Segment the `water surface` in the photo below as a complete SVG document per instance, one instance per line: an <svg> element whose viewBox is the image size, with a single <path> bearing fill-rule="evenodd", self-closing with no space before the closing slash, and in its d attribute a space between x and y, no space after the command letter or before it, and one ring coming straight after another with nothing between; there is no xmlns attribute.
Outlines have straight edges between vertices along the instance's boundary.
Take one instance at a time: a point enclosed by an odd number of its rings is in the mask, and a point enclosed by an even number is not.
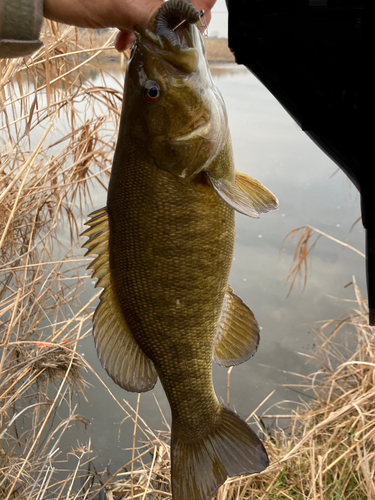
<svg viewBox="0 0 375 500"><path fill-rule="evenodd" d="M267 413L269 406L282 400L298 401L301 395L283 385L297 382L288 372L307 374L317 368L299 353L311 353L314 343L313 326L315 321L331 319L343 315L349 304L341 299L353 299L352 287L346 287L354 274L361 291L365 293L365 260L358 255L325 238L320 239L313 254L311 271L304 292L296 285L291 295L287 298L289 287L284 281L292 261L295 245L291 245L279 254L283 239L292 229L309 224L364 251L364 232L360 222L349 232L352 225L360 215L359 195L343 173L336 166L298 127L268 91L243 67L227 64L212 66L212 73L226 102L236 164L236 168L259 180L275 193L279 200L280 209L253 220L236 213L236 246L230 282L236 293L251 307L262 329L259 349L253 360L233 369L231 376L231 405L245 418L274 390L272 397L258 410L257 414ZM128 420L120 425L125 417L124 412L92 374L87 376L92 386L86 391L87 402L81 398L79 412L92 420L88 432L103 467L111 460L111 471L117 470L130 456L124 449L131 447L133 427ZM155 401L156 397L165 416L170 421L169 407L159 382L154 390L141 396L140 413L152 429L164 429L163 420ZM92 338L88 338L78 347L119 401L125 399L135 406L137 396L126 392L112 382L98 361ZM226 401L227 370L214 365L214 383L219 397ZM105 191L93 197L93 210L107 204ZM93 285L88 280L86 298L90 298L94 292ZM114 76L121 81L120 73Z"/></svg>

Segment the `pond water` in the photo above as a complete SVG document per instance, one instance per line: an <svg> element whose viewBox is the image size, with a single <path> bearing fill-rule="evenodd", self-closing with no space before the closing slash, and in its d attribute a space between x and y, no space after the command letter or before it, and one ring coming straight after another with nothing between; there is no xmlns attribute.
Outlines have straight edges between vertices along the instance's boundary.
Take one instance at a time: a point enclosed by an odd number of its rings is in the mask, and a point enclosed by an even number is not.
<svg viewBox="0 0 375 500"><path fill-rule="evenodd" d="M281 413L269 407L282 400L298 402L302 395L284 384L299 383L289 372L308 374L317 367L300 353L310 354L314 344L313 325L315 321L332 319L343 315L350 304L341 299L353 299L352 287L346 287L354 275L361 290L365 294L365 261L359 255L323 237L319 240L313 253L312 268L304 292L296 285L287 299L289 285L283 281L291 265L295 248L295 243L279 253L284 237L295 228L309 224L364 252L364 232L360 222L350 231L352 225L360 216L360 201L358 193L340 170L336 173L337 167L298 127L273 97L246 68L232 64L212 65L213 76L226 102L236 164L236 168L261 181L279 198L280 210L263 215L259 220L236 214L236 246L230 282L236 293L251 307L262 329L259 350L253 359L231 371L230 405L245 418L274 391L271 397L257 411L258 416L264 413ZM87 401L80 397L79 412L92 421L87 433L98 456L97 461L99 469L110 461L110 470L114 472L129 459L129 452L123 450L132 446L133 424L127 421L120 425L125 417L125 413L91 373L86 376L91 385L86 392ZM165 429L162 416L155 401L155 396L166 418L170 421L169 407L159 381L154 390L141 396L140 413L152 429ZM92 338L86 338L78 348L119 401L125 399L135 406L137 395L129 394L113 383L99 363ZM215 387L219 397L227 401L227 370L213 365ZM106 192L93 196L93 209L100 208L106 204ZM94 294L94 287L88 279L84 297L89 298ZM86 439L80 433L71 440ZM120 73L113 76L121 80Z"/></svg>

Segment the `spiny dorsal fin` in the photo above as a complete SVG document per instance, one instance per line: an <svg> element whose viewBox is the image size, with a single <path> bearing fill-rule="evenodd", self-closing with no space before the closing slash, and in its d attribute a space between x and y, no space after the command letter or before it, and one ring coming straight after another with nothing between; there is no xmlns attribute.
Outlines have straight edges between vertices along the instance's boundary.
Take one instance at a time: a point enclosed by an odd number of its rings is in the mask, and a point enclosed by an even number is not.
<svg viewBox="0 0 375 500"><path fill-rule="evenodd" d="M143 352L136 342L123 316L112 285L109 260L109 222L106 207L91 214L91 219L85 224L91 227L81 234L90 238L83 246L89 250L85 254L99 254L88 267L94 270L93 277L98 279L96 285L104 288L100 298L100 302L95 312L93 320L93 330L96 347L100 361L107 372L116 383L126 390L134 392L144 392L152 389L157 382L157 374L152 362Z"/></svg>
<svg viewBox="0 0 375 500"><path fill-rule="evenodd" d="M246 361L255 354L259 343L259 327L253 313L243 302L238 296L234 294L232 289L229 284L225 297L224 305L218 330L214 344L213 359L217 364L227 367L237 365Z"/></svg>
<svg viewBox="0 0 375 500"><path fill-rule="evenodd" d="M207 171L207 175L214 189L221 198L230 206L238 212L253 218L259 218L259 214L274 210L278 208L278 199L264 186L260 182L245 174L237 171L236 173L235 184L224 178L214 179Z"/></svg>

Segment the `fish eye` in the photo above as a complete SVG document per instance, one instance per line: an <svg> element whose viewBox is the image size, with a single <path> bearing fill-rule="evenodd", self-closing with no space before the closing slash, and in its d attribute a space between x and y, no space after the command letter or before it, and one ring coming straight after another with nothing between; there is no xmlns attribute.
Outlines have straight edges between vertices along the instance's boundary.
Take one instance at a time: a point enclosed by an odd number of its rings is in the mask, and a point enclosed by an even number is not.
<svg viewBox="0 0 375 500"><path fill-rule="evenodd" d="M144 88L144 97L147 102L151 103L155 103L158 99L160 95L160 87L157 82L151 80L146 83L146 84Z"/></svg>

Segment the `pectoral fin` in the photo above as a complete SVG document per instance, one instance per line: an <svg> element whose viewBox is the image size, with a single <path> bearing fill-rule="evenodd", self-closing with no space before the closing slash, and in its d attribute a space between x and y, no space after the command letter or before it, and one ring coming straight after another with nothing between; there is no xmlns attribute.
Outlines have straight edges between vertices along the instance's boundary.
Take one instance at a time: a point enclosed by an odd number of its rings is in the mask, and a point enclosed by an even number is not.
<svg viewBox="0 0 375 500"><path fill-rule="evenodd" d="M106 371L116 383L126 390L134 392L144 392L152 389L157 382L157 373L152 362L143 352L134 338L124 318L111 281L111 275L109 261L109 224L107 212L105 208L91 214L91 219L85 224L92 226L81 235L90 237L83 246L88 249L87 254L98 254L98 256L88 267L94 270L93 277L99 279L95 286L105 287L100 297L100 302L94 314L93 323L93 330L95 342L99 358Z"/></svg>
<svg viewBox="0 0 375 500"><path fill-rule="evenodd" d="M236 173L235 184L224 178L214 178L207 172L208 177L214 189L221 198L230 206L235 210L243 214L253 218L259 218L259 214L274 210L278 208L278 201L271 191L270 191L258 181L247 175L237 171Z"/></svg>
<svg viewBox="0 0 375 500"><path fill-rule="evenodd" d="M246 361L255 354L259 343L259 327L253 313L243 302L238 296L234 294L232 289L228 284L228 289L226 293L225 300L218 331L215 339L213 357L214 361L219 364L226 367L240 364Z"/></svg>
<svg viewBox="0 0 375 500"><path fill-rule="evenodd" d="M241 172L237 171L236 172L235 184L246 196L252 203L255 209L259 213L266 213L270 211L278 209L278 200L273 193L269 190L261 183L255 179Z"/></svg>

